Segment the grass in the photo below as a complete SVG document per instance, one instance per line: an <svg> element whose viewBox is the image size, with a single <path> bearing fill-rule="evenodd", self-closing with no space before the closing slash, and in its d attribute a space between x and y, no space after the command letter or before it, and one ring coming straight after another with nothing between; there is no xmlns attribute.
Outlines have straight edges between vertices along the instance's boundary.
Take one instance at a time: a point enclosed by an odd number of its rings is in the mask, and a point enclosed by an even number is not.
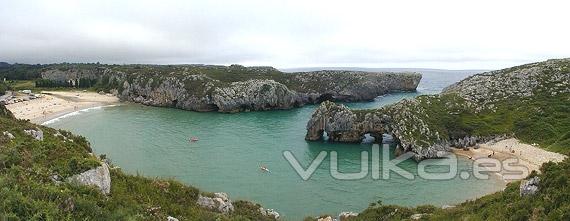
<svg viewBox="0 0 570 221"><path fill-rule="evenodd" d="M541 168L541 174L532 173L529 177L537 176L540 177L539 190L536 195L521 197L519 193L519 189L520 181L509 183L504 191L499 192L482 197L478 199L465 202L453 208L443 209L432 206L404 207L392 205L384 205L380 202L372 204L357 216L347 220L352 221L387 220L410 220L410 217L415 214L423 214L421 220L515 220L570 220L570 158L558 163L545 163ZM317 220L317 218L309 217L304 220Z"/></svg>
<svg viewBox="0 0 570 221"><path fill-rule="evenodd" d="M22 90L30 90L35 89L35 84L33 80L14 80L9 82L9 85L12 89L17 91Z"/></svg>
<svg viewBox="0 0 570 221"><path fill-rule="evenodd" d="M170 179L151 178L123 173L120 169L111 169L111 193L107 196L102 195L99 191L91 187L73 185L66 182L56 183L50 178L56 174L64 180L68 177L98 166L100 161L90 153L91 149L86 139L68 132L32 124L26 121L14 119L4 107L0 105L0 220L165 220L168 215L184 220L272 220L259 212L260 205L244 201L235 201L235 211L226 215L204 209L195 203L199 194L209 195L201 192L198 189ZM38 129L44 132L44 141L36 140L22 131L26 129ZM16 136L12 141L2 134L5 130Z"/></svg>

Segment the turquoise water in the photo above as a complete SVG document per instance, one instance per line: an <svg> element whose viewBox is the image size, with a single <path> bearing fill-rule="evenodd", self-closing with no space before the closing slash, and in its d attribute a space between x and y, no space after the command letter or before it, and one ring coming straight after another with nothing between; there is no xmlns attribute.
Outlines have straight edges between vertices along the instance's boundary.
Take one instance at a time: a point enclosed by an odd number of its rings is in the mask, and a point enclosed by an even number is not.
<svg viewBox="0 0 570 221"><path fill-rule="evenodd" d="M342 211L361 211L371 203L380 200L384 203L410 206L425 204L443 205L456 203L502 189L505 183L498 180L453 179L442 181L433 181L421 179L409 180L394 174L389 180L374 180L369 176L360 180L343 181L332 178L329 171L329 156L317 169L314 175L307 181L301 179L283 156L283 151L291 151L305 168L320 152L333 150L338 152L340 170L344 172L357 172L360 168L360 151L370 150L371 144L334 144L323 142L308 142L304 140L306 123L316 106L312 105L290 110L230 114L189 112L181 110L127 104L119 106L95 109L63 118L48 125L69 130L88 137L96 154L106 154L114 163L130 173L138 173L153 177L172 177L206 191L228 193L232 199L242 199L255 201L267 208L274 208L283 215L286 220L299 220L308 215L337 214ZM381 97L372 102L348 104L353 108L372 108L395 102L403 98L416 96L422 93L434 93L442 88L436 84L432 84L417 93L398 93ZM415 174L415 162L409 160L400 164ZM459 168L468 170L471 161L459 158ZM258 169L263 164L272 171L265 174ZM201 138L198 142L187 142L190 135Z"/></svg>

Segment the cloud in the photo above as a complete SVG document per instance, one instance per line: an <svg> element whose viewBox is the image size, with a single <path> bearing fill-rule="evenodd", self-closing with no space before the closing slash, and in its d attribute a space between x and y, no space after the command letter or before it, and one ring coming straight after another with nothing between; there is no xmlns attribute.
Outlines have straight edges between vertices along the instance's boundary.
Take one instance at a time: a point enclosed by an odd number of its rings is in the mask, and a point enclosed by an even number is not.
<svg viewBox="0 0 570 221"><path fill-rule="evenodd" d="M423 1L418 0L386 1L279 1L257 0L235 1L145 1L141 0L115 1L108 0L96 1L38 1L3 1L0 13L0 60L26 63L79 62L129 63L193 63L263 65L282 67L325 66L401 67L466 68L498 68L551 58L570 57L570 45L566 42L570 37L570 29L566 28L568 3L564 1L472 1L443 0Z"/></svg>

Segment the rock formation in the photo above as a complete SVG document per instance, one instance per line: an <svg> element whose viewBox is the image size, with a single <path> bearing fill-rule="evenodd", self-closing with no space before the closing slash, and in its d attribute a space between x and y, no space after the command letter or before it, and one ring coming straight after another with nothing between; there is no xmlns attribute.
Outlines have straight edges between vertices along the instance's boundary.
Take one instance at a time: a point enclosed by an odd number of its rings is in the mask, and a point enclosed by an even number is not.
<svg viewBox="0 0 570 221"><path fill-rule="evenodd" d="M395 104L372 110L351 110L344 106L330 102L323 102L314 112L307 124L307 133L305 139L313 141L321 139L325 131L331 142L361 142L365 134L369 134L378 140L382 138L382 133L392 134L399 147L398 152L412 152L416 160L441 157L443 153L449 151L451 147L464 148L488 141L504 134L498 134L492 130L487 130L485 134L473 134L473 129L490 127L485 121L471 125L465 123L463 118L468 116L467 121L482 118L484 113L494 113L500 105L506 102L523 102L539 100L538 96L568 95L570 91L570 59L562 59L537 63L475 75L448 87L440 95L425 95L409 100L403 100Z"/></svg>
<svg viewBox="0 0 570 221"><path fill-rule="evenodd" d="M358 216L358 213L352 212L341 212L338 216L338 220L341 221L347 221Z"/></svg>
<svg viewBox="0 0 570 221"><path fill-rule="evenodd" d="M540 181L539 177L536 176L530 179L521 181L520 188L519 186L520 192L520 196L531 196L537 193L539 189L539 185Z"/></svg>
<svg viewBox="0 0 570 221"><path fill-rule="evenodd" d="M75 175L67 179L68 182L83 185L89 186L93 186L99 189L102 193L106 195L110 193L111 189L111 179L109 169L107 163L102 163L101 166L91 169L80 174Z"/></svg>
<svg viewBox="0 0 570 221"><path fill-rule="evenodd" d="M233 211L234 207L231 201L228 197L226 193L219 192L221 193L214 193L214 197L209 197L200 195L197 201L197 204L204 208L227 214Z"/></svg>
<svg viewBox="0 0 570 221"><path fill-rule="evenodd" d="M279 219L280 215L279 213L272 209L266 209L262 207L259 208L260 213L264 216L270 217L276 219L276 220Z"/></svg>
<svg viewBox="0 0 570 221"><path fill-rule="evenodd" d="M38 128L34 129L28 129L24 130L24 134L25 133L31 136L35 139L41 141L44 139L43 132L43 131Z"/></svg>
<svg viewBox="0 0 570 221"><path fill-rule="evenodd" d="M15 139L15 136L9 132L8 131L4 131L3 134L5 136L10 140Z"/></svg>
<svg viewBox="0 0 570 221"><path fill-rule="evenodd" d="M394 91L414 91L421 80L421 75L416 73L378 73L351 71L325 71L290 73L284 73L270 67L246 67L234 65L228 67L222 66L188 65L169 66L146 65L102 66L82 66L62 68L55 67L42 73L42 78L52 81L61 82L78 82L84 79L91 81L97 81L96 87L115 94L124 100L155 106L172 107L196 111L208 111L231 112L268 110L277 109L287 109L308 104L318 103L326 100L341 101L362 101L371 100L378 96Z"/></svg>

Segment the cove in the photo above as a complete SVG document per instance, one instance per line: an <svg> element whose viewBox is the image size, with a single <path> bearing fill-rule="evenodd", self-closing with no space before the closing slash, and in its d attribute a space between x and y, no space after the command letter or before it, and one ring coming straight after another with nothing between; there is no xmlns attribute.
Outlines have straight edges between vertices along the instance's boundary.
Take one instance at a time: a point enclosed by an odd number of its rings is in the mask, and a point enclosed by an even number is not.
<svg viewBox="0 0 570 221"><path fill-rule="evenodd" d="M120 106L95 109L55 121L47 126L70 130L88 138L96 154L106 154L115 165L130 173L138 173L151 177L171 177L206 191L228 193L232 199L251 200L278 211L285 220L300 220L307 215L337 214L343 211L361 211L371 203L381 200L385 204L395 204L409 206L428 204L439 205L454 204L500 190L504 187L504 182L496 179L482 180L457 178L441 181L419 179L409 180L395 175L387 180L374 180L369 177L357 180L336 180L330 175L328 157L316 170L308 181L303 181L283 157L283 151L291 151L303 166L308 166L321 151L337 151L339 159L339 170L346 172L359 172L361 151L370 151L371 144L334 144L323 142L308 142L304 140L306 123L314 109L312 105L290 110L230 114L212 113L200 113L173 109L127 104ZM352 108L372 108L396 102L401 99L414 97L420 94L437 92L445 84L425 83L419 93L398 93L380 97L372 102L347 104ZM459 170L470 170L470 160L459 158ZM414 174L416 162L409 160L400 165ZM272 171L264 174L258 169L263 164ZM200 137L198 142L187 142L190 136Z"/></svg>

